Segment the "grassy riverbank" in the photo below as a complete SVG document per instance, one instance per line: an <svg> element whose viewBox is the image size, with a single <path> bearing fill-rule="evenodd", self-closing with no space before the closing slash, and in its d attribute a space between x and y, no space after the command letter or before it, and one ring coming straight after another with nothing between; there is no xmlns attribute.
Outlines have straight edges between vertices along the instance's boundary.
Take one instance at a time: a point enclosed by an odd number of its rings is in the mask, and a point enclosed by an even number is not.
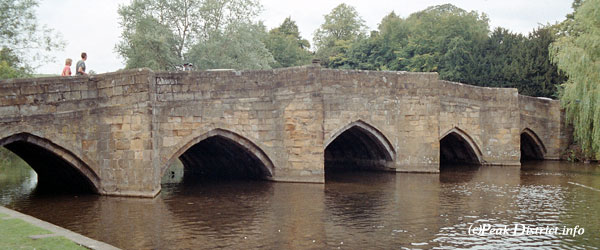
<svg viewBox="0 0 600 250"><path fill-rule="evenodd" d="M52 236L52 232L40 228L32 225L20 219L8 218L8 215L0 213L0 249L87 249L61 236ZM43 235L47 235L50 237L43 237ZM30 237L34 235L37 239Z"/></svg>

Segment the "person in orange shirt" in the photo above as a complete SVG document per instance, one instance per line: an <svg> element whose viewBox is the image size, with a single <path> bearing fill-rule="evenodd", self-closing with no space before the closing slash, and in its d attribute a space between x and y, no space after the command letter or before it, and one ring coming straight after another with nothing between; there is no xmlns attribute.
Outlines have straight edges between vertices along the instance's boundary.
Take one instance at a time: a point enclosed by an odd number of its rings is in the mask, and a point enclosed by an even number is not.
<svg viewBox="0 0 600 250"><path fill-rule="evenodd" d="M65 63L65 67L63 69L61 76L69 76L71 75L71 71L70 67L72 63L72 59L68 58L67 58Z"/></svg>

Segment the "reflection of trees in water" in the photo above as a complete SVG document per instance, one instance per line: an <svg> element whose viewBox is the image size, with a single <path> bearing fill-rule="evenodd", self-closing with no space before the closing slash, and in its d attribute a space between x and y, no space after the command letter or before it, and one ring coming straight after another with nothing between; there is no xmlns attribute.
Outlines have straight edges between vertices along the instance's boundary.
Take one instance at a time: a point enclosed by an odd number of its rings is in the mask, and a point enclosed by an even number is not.
<svg viewBox="0 0 600 250"><path fill-rule="evenodd" d="M28 164L16 155L5 148L0 146L0 181L1 185L8 185L10 186L19 185L26 179L31 176L31 169Z"/></svg>
<svg viewBox="0 0 600 250"><path fill-rule="evenodd" d="M184 231L183 234L189 237L198 238L208 237L213 239L204 243L203 247L209 248L222 247L231 247L242 243L235 241L242 240L241 235L256 235L261 229L261 224L265 222L264 216L268 216L273 190L273 183L260 181L230 181L224 182L215 180L214 182L204 181L193 186L187 182L176 185L163 185L163 193L162 197L178 229Z"/></svg>
<svg viewBox="0 0 600 250"><path fill-rule="evenodd" d="M490 213L495 214L501 214L505 213L507 209L511 209L512 197L511 191L514 187L519 185L518 177L520 171L518 167L485 166L480 168L451 171L445 171L440 174L440 182L443 188L440 194L440 200L445 204L443 213L455 215L454 219L465 216L472 216L479 218Z"/></svg>
<svg viewBox="0 0 600 250"><path fill-rule="evenodd" d="M600 192L594 190L600 189L600 167L594 164L575 163L556 161L544 161L540 162L528 162L522 166L520 181L522 187L517 197L518 205L521 211L530 211L526 214L522 213L520 218L524 220L539 221L546 223L556 223L561 228L565 226L570 228L577 226L585 228L585 234L577 237L571 237L569 244L592 248L600 246L600 240L597 236L600 231L600 224L596 218L600 218Z"/></svg>
<svg viewBox="0 0 600 250"><path fill-rule="evenodd" d="M393 190L395 183L395 174L391 173L355 172L345 172L334 175L330 175L325 186L325 203L327 210L331 215L331 219L343 221L350 220L360 220L366 223L376 224L379 219L379 215L393 200L393 194L387 190ZM349 224L353 225L357 226L360 224Z"/></svg>
<svg viewBox="0 0 600 250"><path fill-rule="evenodd" d="M564 218L577 218L574 225L589 221L584 217L589 216L589 205L584 205L586 212L576 216L572 216L575 209L570 205L581 204L588 204L588 197L582 197L579 191L575 192L571 191L568 182L572 178L580 178L572 174L573 168L560 169L563 163L548 161L523 164L521 168L515 167L482 167L473 174L469 182L458 182L454 180L446 180L446 186L441 194L441 203L446 204L443 208L443 213L449 215L447 225L436 240L448 244L457 234L467 236L465 232L471 224L478 225L485 223L496 225L503 225L526 224L534 227L557 226L569 225ZM500 236L470 237L471 244L489 247L510 247L514 248L526 243L533 247L542 247L550 241L553 246L560 245L561 239L553 236L537 236L535 241L531 236ZM569 196L579 196L572 202L567 201ZM595 205L599 200L595 193ZM586 174L581 176L586 178L591 175ZM595 244L588 244L588 246L598 245L596 240ZM455 244L464 244L464 242L456 242ZM445 179L452 179L450 175Z"/></svg>
<svg viewBox="0 0 600 250"><path fill-rule="evenodd" d="M537 225L544 223L557 223L561 226L585 226L586 233L569 243L551 242L559 246L598 246L600 239L595 238L600 229L596 219L600 214L600 196L598 192L570 184L574 182L596 188L600 181L600 169L594 166L580 164L572 165L550 162L548 166L541 165L517 167L482 167L474 171L434 174L383 173L359 172L331 176L326 184L299 184L252 181L230 182L216 181L194 185L163 185L163 192L155 199L122 198L91 195L33 195L14 201L10 207L93 238L104 241L125 249L270 248L284 249L333 248L339 246L353 248L389 248L393 246L409 246L413 243L427 242L426 248L441 246L461 247L486 244L513 243L517 246L527 240L531 244L545 244L542 238L477 237L465 238L468 226L473 223L501 223L506 224L531 221Z"/></svg>
<svg viewBox="0 0 600 250"><path fill-rule="evenodd" d="M3 147L0 147L0 205L6 205L10 203L14 200L26 195L32 192L36 186L37 182L37 176L33 169L19 157Z"/></svg>
<svg viewBox="0 0 600 250"><path fill-rule="evenodd" d="M480 169L480 166L474 165L450 165L446 166L440 171L439 178L440 183L445 184L450 184L465 183L470 182Z"/></svg>
<svg viewBox="0 0 600 250"><path fill-rule="evenodd" d="M437 174L382 173L364 172L355 172L342 175L337 174L335 179L330 178L326 184L325 201L325 221L330 245L344 241L346 246L369 246L369 248L388 248L392 246L409 246L414 242L429 242L433 237L432 232L436 232L441 226L441 218L438 211L440 206L439 199L440 188Z"/></svg>
<svg viewBox="0 0 600 250"><path fill-rule="evenodd" d="M182 182L183 181L184 173L184 167L182 162L178 159L171 161L170 163L169 161L169 166L165 172L161 180L161 184L178 183Z"/></svg>

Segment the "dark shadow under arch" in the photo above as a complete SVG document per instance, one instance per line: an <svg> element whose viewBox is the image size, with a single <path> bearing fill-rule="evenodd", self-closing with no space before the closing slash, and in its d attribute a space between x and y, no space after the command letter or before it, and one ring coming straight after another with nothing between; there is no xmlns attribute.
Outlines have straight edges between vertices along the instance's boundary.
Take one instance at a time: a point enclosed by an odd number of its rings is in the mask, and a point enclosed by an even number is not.
<svg viewBox="0 0 600 250"><path fill-rule="evenodd" d="M98 193L100 184L100 180L96 173L85 163L72 153L48 140L28 133L19 133L0 140L0 146L3 146L24 160L38 175L38 183L35 191L44 192L53 192L57 191L62 192L89 193Z"/></svg>
<svg viewBox="0 0 600 250"><path fill-rule="evenodd" d="M395 158L395 153L393 147L389 141L379 130L361 120L351 123L342 128L327 141L325 145L325 173L338 170L355 170L359 169L368 170L384 170Z"/></svg>
<svg viewBox="0 0 600 250"><path fill-rule="evenodd" d="M469 135L460 129L455 127L444 134L440 140L440 167L451 165L480 165L482 162L480 149Z"/></svg>
<svg viewBox="0 0 600 250"><path fill-rule="evenodd" d="M520 141L521 161L539 160L543 160L546 153L546 149L544 145L535 132L528 128L525 128L522 132L520 136Z"/></svg>
<svg viewBox="0 0 600 250"><path fill-rule="evenodd" d="M265 153L255 144L249 140L233 132L222 129L214 129L195 138L186 144L179 150L175 154L171 159L178 159L184 164L184 180L199 179L269 179L273 176L273 163ZM168 166L166 163L161 172L163 176Z"/></svg>

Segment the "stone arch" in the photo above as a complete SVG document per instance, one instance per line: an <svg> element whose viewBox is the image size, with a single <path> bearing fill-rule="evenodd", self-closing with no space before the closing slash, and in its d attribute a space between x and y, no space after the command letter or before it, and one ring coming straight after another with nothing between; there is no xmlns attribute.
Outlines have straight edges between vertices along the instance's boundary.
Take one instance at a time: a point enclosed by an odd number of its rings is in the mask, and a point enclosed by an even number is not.
<svg viewBox="0 0 600 250"><path fill-rule="evenodd" d="M38 174L39 178L38 183L43 185L45 181L53 185L57 185L72 189L79 191L78 188L84 188L95 193L100 193L100 179L94 170L79 157L65 148L58 145L47 139L28 133L22 132L0 139L0 146L3 146L17 155L30 165L30 166ZM59 165L58 169L53 167Z"/></svg>
<svg viewBox="0 0 600 250"><path fill-rule="evenodd" d="M520 137L521 160L543 160L547 152L546 148L544 144L534 131L528 128L522 130Z"/></svg>
<svg viewBox="0 0 600 250"><path fill-rule="evenodd" d="M440 136L440 164L447 163L457 163L478 164L482 164L483 162L481 150L474 140L464 131L457 127L454 127Z"/></svg>
<svg viewBox="0 0 600 250"><path fill-rule="evenodd" d="M212 141L216 140L227 145L221 145L225 147L233 147L239 149L241 153L246 153L244 157L251 158L246 160L259 162L262 167L262 177L270 180L273 176L274 170L274 164L263 150L253 142L246 138L234 132L228 130L217 128L195 137L182 146L174 153L169 157L167 162L162 164L160 175L163 176L168 168L168 162L178 158L186 165L186 159L182 159L187 152L199 144L206 141ZM203 159L195 159L199 161Z"/></svg>
<svg viewBox="0 0 600 250"><path fill-rule="evenodd" d="M325 162L336 162L346 164L351 163L357 167L365 167L386 168L386 162L394 162L396 154L392 145L385 135L381 131L360 119L347 125L340 129L328 139L324 145L325 149Z"/></svg>

